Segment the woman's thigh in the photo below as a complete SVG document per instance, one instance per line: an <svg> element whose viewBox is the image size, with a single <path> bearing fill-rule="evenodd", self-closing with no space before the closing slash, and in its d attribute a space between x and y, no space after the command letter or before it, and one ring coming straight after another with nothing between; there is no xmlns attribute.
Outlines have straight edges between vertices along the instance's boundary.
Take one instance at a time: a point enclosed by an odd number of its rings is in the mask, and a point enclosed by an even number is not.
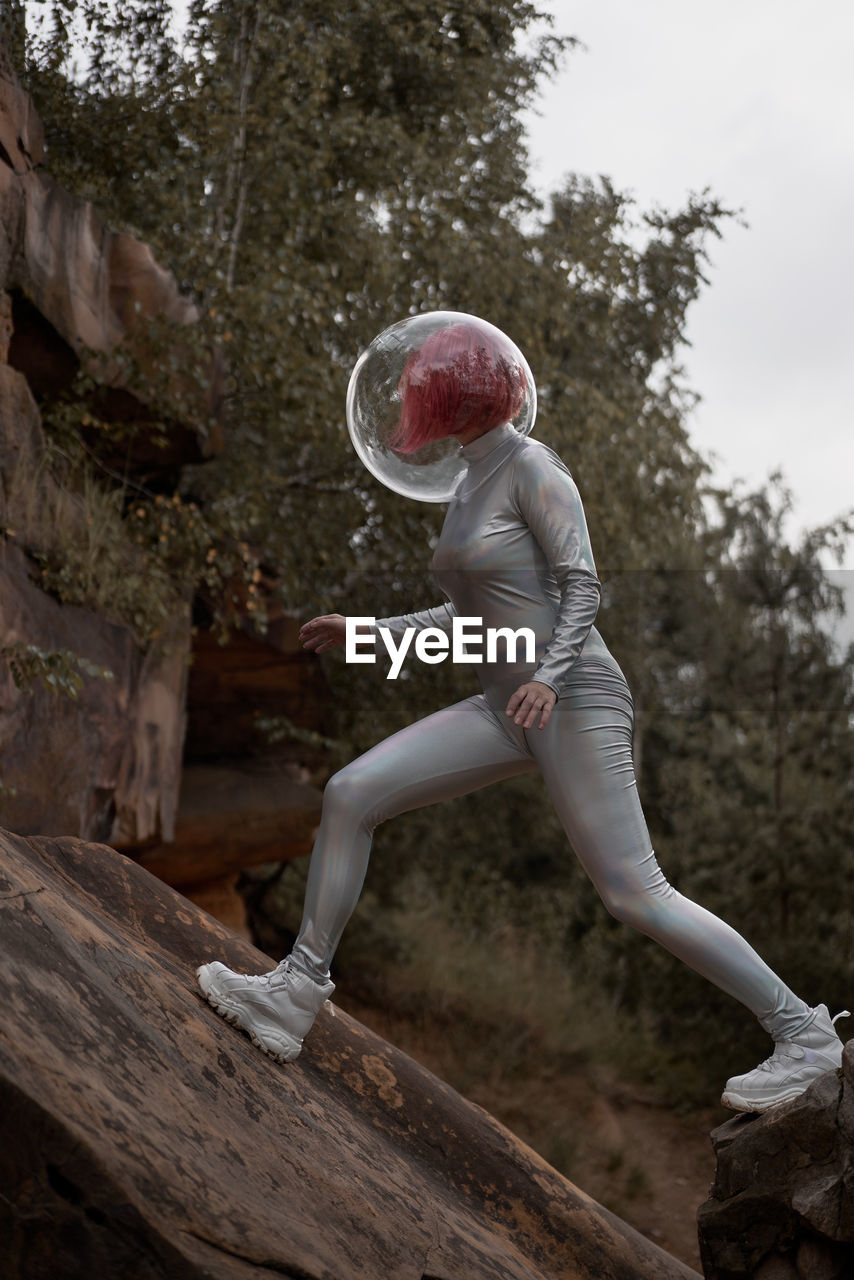
<svg viewBox="0 0 854 1280"><path fill-rule="evenodd" d="M482 695L477 695L429 715L385 739L328 780L324 802L349 810L370 828L399 813L471 792L501 779L537 769L536 762L522 741L514 740L495 715Z"/></svg>
<svg viewBox="0 0 854 1280"><path fill-rule="evenodd" d="M632 755L632 706L628 690L610 678L600 681L592 674L588 682L577 685L557 702L546 730L528 730L526 737L541 770L550 797L581 864L611 910L638 893L667 894L669 887L655 858L637 790Z"/></svg>

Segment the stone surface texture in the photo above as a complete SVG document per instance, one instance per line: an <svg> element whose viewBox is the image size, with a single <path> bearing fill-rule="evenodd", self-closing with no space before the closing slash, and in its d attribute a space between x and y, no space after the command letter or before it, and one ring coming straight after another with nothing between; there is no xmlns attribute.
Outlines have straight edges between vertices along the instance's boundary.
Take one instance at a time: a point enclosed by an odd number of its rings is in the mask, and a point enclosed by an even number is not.
<svg viewBox="0 0 854 1280"><path fill-rule="evenodd" d="M854 1275L854 1039L845 1046L842 1071L825 1073L801 1096L760 1116L744 1115L731 1119L711 1133L717 1157L717 1172L709 1200L699 1209L698 1222L701 1254L706 1280L850 1280Z"/></svg>
<svg viewBox="0 0 854 1280"><path fill-rule="evenodd" d="M0 831L0 972L4 991L0 1027L0 1229L5 1277L32 1280L90 1280L94 1276L158 1280L250 1280L272 1275L311 1280L686 1280L695 1274L579 1191L483 1111L342 1012L323 1010L298 1062L282 1068L212 1012L196 992L193 969L212 956L255 973L271 967L268 959L118 852L77 839L21 838Z"/></svg>
<svg viewBox="0 0 854 1280"><path fill-rule="evenodd" d="M190 618L176 619L167 648L140 652L127 627L110 623L91 611L55 601L32 580L29 563L18 547L0 547L0 631L4 645L27 644L49 652L66 649L112 671L112 681L87 675L77 700L53 694L36 683L29 692L17 689L7 663L0 664L0 812L3 824L23 834L69 832L94 840L170 838L174 833L185 717L184 705Z"/></svg>

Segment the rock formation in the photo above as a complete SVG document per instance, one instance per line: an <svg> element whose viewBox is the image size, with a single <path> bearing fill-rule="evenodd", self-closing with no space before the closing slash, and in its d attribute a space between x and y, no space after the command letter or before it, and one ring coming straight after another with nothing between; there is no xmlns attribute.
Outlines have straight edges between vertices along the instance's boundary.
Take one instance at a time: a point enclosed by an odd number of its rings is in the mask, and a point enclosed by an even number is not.
<svg viewBox="0 0 854 1280"><path fill-rule="evenodd" d="M322 729L317 664L297 649L296 624L279 610L266 638L239 630L226 647L201 631L193 643L189 600L165 623L157 644L142 653L129 628L85 608L62 603L42 590L31 558L27 512L39 513L62 504L67 538L77 541L84 534L82 505L64 492L44 465L45 443L38 402L69 385L81 366L100 378L99 409L105 417L135 422L120 469L172 476L182 464L202 461L222 449L222 434L210 421L218 397L219 369L210 355L208 376L192 380L207 398L187 420L167 423L167 448L155 447L146 428L147 322L166 321L189 333L198 315L145 243L105 227L92 205L61 189L44 170L43 130L32 103L0 55L0 633L3 645L33 645L45 652L67 650L113 673L113 680L87 677L77 701L57 697L39 686L19 691L4 660L0 666L0 823L23 834L71 833L132 852L164 878L219 909L239 927L244 909L233 888L240 867L306 853L319 812L319 792L303 766L319 760L281 748L265 768L256 759L264 745L253 722L258 710L286 716L302 726ZM116 353L134 357L123 366Z"/></svg>
<svg viewBox="0 0 854 1280"><path fill-rule="evenodd" d="M5 661L0 666L0 806L4 824L22 832L67 831L91 839L129 842L173 838L185 725L184 707L190 634L189 606L166 625L159 645L143 654L135 643L130 628L108 620L87 609L61 603L40 589L35 566L18 544L25 506L37 511L56 507L61 489L43 465L45 443L38 408L24 376L0 362L0 532L0 634L4 646L34 645L45 652L68 650L113 673L112 681L88 677L77 701L58 697L37 685L29 693L17 689ZM66 535L72 538L85 517L81 506L65 495Z"/></svg>
<svg viewBox="0 0 854 1280"><path fill-rule="evenodd" d="M144 419L149 391L145 364L150 352L149 325L154 320L186 328L199 318L194 304L181 295L171 274L155 260L151 248L131 235L105 227L94 206L61 188L44 169L43 128L29 96L14 80L6 58L0 56L0 289L11 296L12 320L8 359L23 374L37 396L65 388L81 366L104 382L104 406L112 419ZM144 430L134 439L132 453L138 461L158 459L160 466L203 459L222 450L222 433L209 430L210 413L218 397L219 380L212 354L203 355L209 374L194 397L184 399L199 420L170 423L168 448L154 451ZM184 359L192 359L189 341Z"/></svg>
<svg viewBox="0 0 854 1280"><path fill-rule="evenodd" d="M761 1116L743 1115L730 1120L711 1133L717 1157L717 1172L709 1200L700 1209L698 1219L701 1256L707 1280L850 1280L854 1273L854 1044L851 1040L844 1050L842 1071L826 1073L800 1097Z"/></svg>
<svg viewBox="0 0 854 1280"><path fill-rule="evenodd" d="M279 1275L309 1280L673 1280L695 1274L572 1186L489 1116L342 1012L323 1011L297 1064L281 1068L212 1012L196 993L193 974L198 962L216 955L251 972L271 967L268 959L121 854L77 839L21 838L0 831L0 967L4 1001L0 1027L0 1221L4 1274L11 1280L91 1280L92 1276L186 1280L204 1276L221 1280Z"/></svg>
<svg viewBox="0 0 854 1280"><path fill-rule="evenodd" d="M96 362L115 393L138 403L143 389L123 386L117 369L109 366L115 351L157 315L185 325L195 320L195 310L144 244L104 227L91 205L60 189L41 168L44 133L31 101L6 70L0 78L0 519L5 537L0 574L0 629L4 644L32 644L46 651L67 649L113 672L113 682L89 678L76 704L38 688L27 694L16 689L4 662L0 678L0 770L3 822L19 831L74 831L86 838L129 842L173 838L185 722L184 708L190 628L188 605L165 625L161 646L144 655L136 648L130 631L87 610L60 604L39 589L26 556L26 532L20 527L24 500L35 512L57 500L59 486L43 466L44 441L35 394L70 381L80 364ZM68 538L74 538L75 503L67 496Z"/></svg>

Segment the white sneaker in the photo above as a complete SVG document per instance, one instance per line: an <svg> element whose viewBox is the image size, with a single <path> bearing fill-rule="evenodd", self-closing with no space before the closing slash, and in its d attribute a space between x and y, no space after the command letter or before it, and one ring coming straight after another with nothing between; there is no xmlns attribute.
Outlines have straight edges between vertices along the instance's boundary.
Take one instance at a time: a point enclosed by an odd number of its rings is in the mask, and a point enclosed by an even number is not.
<svg viewBox="0 0 854 1280"><path fill-rule="evenodd" d="M217 961L200 966L196 975L203 994L215 1010L230 1023L246 1031L255 1045L281 1063L294 1060L300 1053L304 1037L310 1029L319 1011L336 987L331 981L317 982L293 964L289 956L269 973L258 975L238 974Z"/></svg>
<svg viewBox="0 0 854 1280"><path fill-rule="evenodd" d="M728 1079L721 1101L724 1106L737 1111L762 1112L800 1095L818 1076L841 1066L843 1044L833 1026L839 1018L851 1015L845 1010L831 1019L827 1007L819 1005L812 1021L791 1039L776 1042L773 1054L751 1072Z"/></svg>

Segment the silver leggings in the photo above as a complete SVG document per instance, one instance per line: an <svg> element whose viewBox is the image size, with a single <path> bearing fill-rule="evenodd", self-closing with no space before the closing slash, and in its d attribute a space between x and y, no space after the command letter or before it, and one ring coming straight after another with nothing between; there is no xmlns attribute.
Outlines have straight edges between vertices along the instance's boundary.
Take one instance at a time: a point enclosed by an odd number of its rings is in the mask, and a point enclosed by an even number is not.
<svg viewBox="0 0 854 1280"><path fill-rule="evenodd" d="M367 869L373 830L380 822L408 810L471 792L501 779L540 768L548 792L572 846L610 913L648 936L751 1010L774 1039L787 1038L807 1022L813 1011L786 986L734 929L674 889L666 880L656 860L638 796L632 758L632 702L622 673L602 667L586 673L561 696L545 729L522 730L503 712L510 690L489 690L436 712L389 737L331 777L324 792L322 817L311 859L302 925L292 954L298 965L317 978L327 977L332 957L361 891Z"/></svg>

